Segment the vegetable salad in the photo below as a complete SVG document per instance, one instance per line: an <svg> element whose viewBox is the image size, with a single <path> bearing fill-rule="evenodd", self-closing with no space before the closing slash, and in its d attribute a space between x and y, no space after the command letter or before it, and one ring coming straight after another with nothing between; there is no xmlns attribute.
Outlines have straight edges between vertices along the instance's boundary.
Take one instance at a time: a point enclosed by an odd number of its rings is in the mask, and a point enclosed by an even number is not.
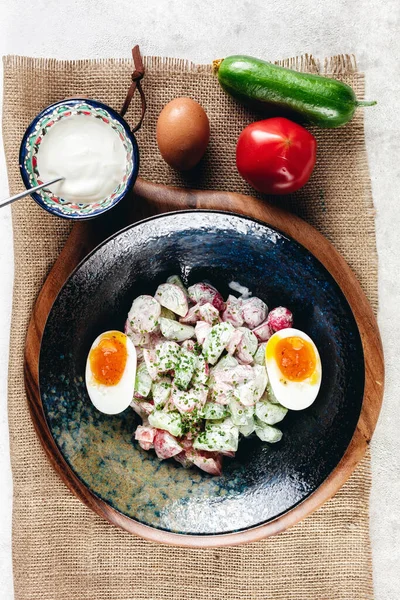
<svg viewBox="0 0 400 600"><path fill-rule="evenodd" d="M136 428L135 438L144 450L154 450L160 459L173 458L187 468L194 465L207 472L216 475L221 473L223 456L234 457L240 438L255 435L264 442L275 443L282 439L282 433L276 425L285 417L287 410L277 402L269 385L265 362L265 349L267 341L275 331L292 326L293 318L288 308L278 307L270 311L261 298L229 295L226 302L216 288L205 282L199 282L186 289L178 276L173 276L158 287L154 296L142 295L135 299L129 312L125 331L137 349L138 362L134 396L131 406L144 422Z"/></svg>

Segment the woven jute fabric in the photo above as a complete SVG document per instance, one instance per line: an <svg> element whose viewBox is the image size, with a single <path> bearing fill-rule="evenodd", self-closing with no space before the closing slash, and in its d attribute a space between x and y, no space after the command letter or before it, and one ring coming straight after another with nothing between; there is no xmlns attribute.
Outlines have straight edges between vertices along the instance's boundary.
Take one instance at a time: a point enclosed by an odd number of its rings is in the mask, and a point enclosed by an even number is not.
<svg viewBox="0 0 400 600"><path fill-rule="evenodd" d="M23 380L23 350L28 321L36 297L70 230L70 223L47 214L30 199L13 204L15 278L9 380L9 422L14 491L13 526L13 556L16 600L35 600L365 600L373 598L368 513L370 482L369 456L365 458L339 493L312 516L279 536L241 547L214 549L183 549L152 544L119 530L99 518L72 495L52 469L35 434L28 409ZM237 174L234 160L236 140L241 129L258 116L235 104L221 91L209 68L174 59L147 58L144 85L149 108L139 139L142 176L161 183L253 193ZM318 140L318 164L309 184L294 197L278 200L316 226L335 244L354 270L375 309L377 305L376 255L373 210L363 131L363 115L360 109L352 123L336 131L313 130ZM18 167L18 149L24 130L34 116L46 105L67 97L92 97L119 109L129 86L132 67L130 60L62 61L8 57L4 58L4 141L11 193L15 193L22 188ZM192 174L182 176L173 172L160 158L155 141L156 118L163 105L175 96L188 95L201 102L210 118L211 139L205 160ZM353 58L340 56L326 60L323 66L308 56L283 63L305 71L322 72L351 84L361 99L365 85ZM137 100L126 116L133 125L140 112Z"/></svg>

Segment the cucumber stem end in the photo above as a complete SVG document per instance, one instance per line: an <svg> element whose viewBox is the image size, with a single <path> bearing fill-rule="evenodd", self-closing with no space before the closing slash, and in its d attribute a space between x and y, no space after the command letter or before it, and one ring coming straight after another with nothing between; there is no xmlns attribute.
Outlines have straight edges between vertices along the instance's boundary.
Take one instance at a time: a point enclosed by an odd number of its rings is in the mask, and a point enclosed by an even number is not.
<svg viewBox="0 0 400 600"><path fill-rule="evenodd" d="M377 104L377 101L357 101L357 106L362 107L373 106Z"/></svg>

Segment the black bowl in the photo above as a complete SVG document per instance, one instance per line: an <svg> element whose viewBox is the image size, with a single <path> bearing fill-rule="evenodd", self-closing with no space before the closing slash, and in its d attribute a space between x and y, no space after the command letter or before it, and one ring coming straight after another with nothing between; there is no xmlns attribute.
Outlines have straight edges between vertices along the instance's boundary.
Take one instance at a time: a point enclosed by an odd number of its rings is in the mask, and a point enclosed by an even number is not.
<svg viewBox="0 0 400 600"><path fill-rule="evenodd" d="M60 450L75 473L94 494L128 517L153 527L183 534L220 534L252 528L276 518L302 502L319 487L338 464L350 442L360 414L364 387L364 360L359 332L351 310L340 288L319 261L298 243L266 225L245 217L220 212L186 211L153 218L126 228L102 244L81 263L64 285L52 308L44 332L40 356L39 375L41 396L49 428ZM132 438L138 419L130 408L120 415L110 416L99 413L90 402L84 384L85 361L91 344L98 334L109 329L122 329L132 300L141 293L154 294L157 285L176 272L188 284L207 279L226 297L230 291L228 285L232 279L247 287L271 306L286 305L294 312L295 326L309 334L315 342L321 355L323 376L321 390L315 403L306 411L290 412L281 425L284 434L281 442L271 445L252 439L242 441L235 459L226 459L222 476L214 477L194 469L186 470L173 461L160 462L153 453L143 451Z"/></svg>

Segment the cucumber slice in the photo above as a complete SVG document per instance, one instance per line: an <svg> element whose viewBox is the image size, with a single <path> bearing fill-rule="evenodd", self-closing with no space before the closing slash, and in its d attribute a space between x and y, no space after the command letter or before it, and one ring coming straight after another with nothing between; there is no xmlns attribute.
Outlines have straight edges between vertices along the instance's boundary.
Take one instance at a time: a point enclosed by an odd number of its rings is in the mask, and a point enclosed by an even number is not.
<svg viewBox="0 0 400 600"><path fill-rule="evenodd" d="M196 355L182 348L181 350L179 362L175 369L174 385L181 390L187 390L194 373L197 363L197 359Z"/></svg>
<svg viewBox="0 0 400 600"><path fill-rule="evenodd" d="M196 365L192 381L193 384L200 384L207 385L209 378L209 369L208 365L206 361L202 355L196 357Z"/></svg>
<svg viewBox="0 0 400 600"><path fill-rule="evenodd" d="M181 350L180 346L175 342L169 341L156 345L155 349L156 353L156 365L159 373L173 370L179 362Z"/></svg>
<svg viewBox="0 0 400 600"><path fill-rule="evenodd" d="M274 443L279 442L282 438L282 431L276 428L264 423L256 418L255 427L255 432L258 437L265 442Z"/></svg>
<svg viewBox="0 0 400 600"><path fill-rule="evenodd" d="M245 406L236 400L234 399L230 401L229 407L232 421L235 425L239 427L247 425L253 422L253 418L254 410L252 406Z"/></svg>
<svg viewBox="0 0 400 600"><path fill-rule="evenodd" d="M258 419L264 423L269 425L273 425L283 420L289 410L279 404L274 404L270 402L258 402L255 406L255 413Z"/></svg>
<svg viewBox="0 0 400 600"><path fill-rule="evenodd" d="M208 362L213 365L215 365L235 331L234 327L229 323L220 323L213 326L208 334L203 346L203 354Z"/></svg>
<svg viewBox="0 0 400 600"><path fill-rule="evenodd" d="M245 437L247 437L252 434L255 430L255 422L253 417L248 423L239 427L239 432Z"/></svg>
<svg viewBox="0 0 400 600"><path fill-rule="evenodd" d="M177 320L177 315L167 308L166 308L162 306L161 308L161 312L160 316L167 319L173 320Z"/></svg>
<svg viewBox="0 0 400 600"><path fill-rule="evenodd" d="M252 406L258 402L264 393L268 380L265 367L256 364L252 369L252 375L249 381L246 382L239 385L235 391L235 396L244 406Z"/></svg>
<svg viewBox="0 0 400 600"><path fill-rule="evenodd" d="M182 421L181 417L179 413L174 411L169 412L165 412L161 410L156 410L148 416L148 420L151 426L160 429L167 431L172 435L179 438L183 434Z"/></svg>
<svg viewBox="0 0 400 600"><path fill-rule="evenodd" d="M181 279L178 275L173 275L169 277L168 276L166 283L172 284L177 286L181 288L187 297L188 297L188 294L187 289L183 283Z"/></svg>
<svg viewBox="0 0 400 600"><path fill-rule="evenodd" d="M195 328L189 325L182 324L177 321L166 318L160 317L160 327L162 335L168 340L171 340L177 342L182 342L193 337L195 333Z"/></svg>
<svg viewBox="0 0 400 600"><path fill-rule="evenodd" d="M225 418L229 416L229 412L226 406L217 403L211 402L207 402L201 411L199 415L202 418L208 420L220 420Z"/></svg>
<svg viewBox="0 0 400 600"><path fill-rule="evenodd" d="M171 394L172 386L172 382L171 378L167 376L163 376L154 381L152 385L152 395L155 406L164 406L168 400Z"/></svg>
<svg viewBox="0 0 400 600"><path fill-rule="evenodd" d="M147 368L145 363L141 363L137 368L135 383L135 395L145 398L149 395L152 385L152 379L148 372Z"/></svg>
<svg viewBox="0 0 400 600"><path fill-rule="evenodd" d="M219 421L207 421L205 429L195 440L193 444L194 448L199 450L218 451L225 451L236 452L238 447L239 435L239 429L234 424L230 418Z"/></svg>
<svg viewBox="0 0 400 600"><path fill-rule="evenodd" d="M259 345L257 350L254 356L254 363L263 366L265 366L266 359L265 356L267 342L264 342Z"/></svg>
<svg viewBox="0 0 400 600"><path fill-rule="evenodd" d="M219 371L223 371L231 369L233 369L239 365L238 361L232 356L228 354L227 354L219 360L217 364L211 369L211 374L213 375L217 373Z"/></svg>
<svg viewBox="0 0 400 600"><path fill-rule="evenodd" d="M277 399L274 393L270 382L268 382L265 393L262 399L266 398L266 400L274 404L280 404Z"/></svg>

